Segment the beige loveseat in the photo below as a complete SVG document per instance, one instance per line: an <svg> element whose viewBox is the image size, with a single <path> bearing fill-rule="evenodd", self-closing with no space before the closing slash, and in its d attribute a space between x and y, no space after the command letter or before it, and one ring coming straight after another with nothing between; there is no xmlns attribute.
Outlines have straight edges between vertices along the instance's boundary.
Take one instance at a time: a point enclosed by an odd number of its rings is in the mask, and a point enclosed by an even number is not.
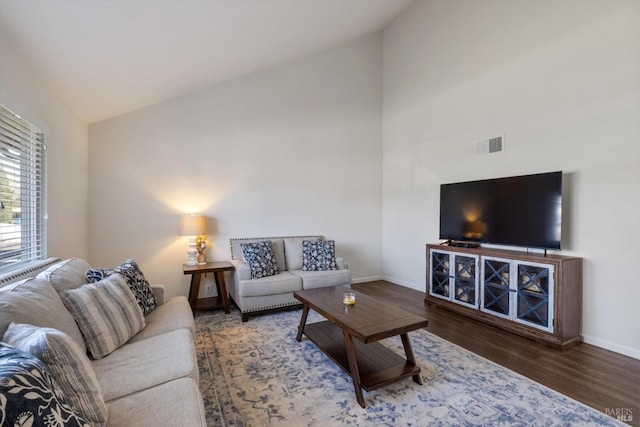
<svg viewBox="0 0 640 427"><path fill-rule="evenodd" d="M199 376L194 342L195 328L193 316L186 298L182 296L165 300L163 285L151 286L158 305L144 319L144 328L126 343L105 357L97 360L87 358L98 382L107 410L107 426L206 426L202 396L198 388ZM33 276L37 269L29 269L0 277L0 339L4 334L11 322L58 329L68 335L85 350L82 333L65 307L58 293L65 289L74 289L86 284L85 272L90 267L85 260L73 258L65 261L50 259L43 265L53 264L35 277L24 279L24 275ZM17 279L21 281L11 284L6 284Z"/></svg>
<svg viewBox="0 0 640 427"><path fill-rule="evenodd" d="M350 286L351 282L351 272L346 266L342 257L335 257L337 269L322 271L303 271L303 252L302 245L304 240L316 242L325 240L322 235L305 236L248 238L235 238L230 240L231 250L231 261L235 268L229 290L231 297L242 313L242 321L246 322L250 314L257 314L294 306L299 306L300 302L292 296L294 292L306 289L343 285ZM270 241L279 271L276 275L252 279L251 270L243 258L242 243Z"/></svg>

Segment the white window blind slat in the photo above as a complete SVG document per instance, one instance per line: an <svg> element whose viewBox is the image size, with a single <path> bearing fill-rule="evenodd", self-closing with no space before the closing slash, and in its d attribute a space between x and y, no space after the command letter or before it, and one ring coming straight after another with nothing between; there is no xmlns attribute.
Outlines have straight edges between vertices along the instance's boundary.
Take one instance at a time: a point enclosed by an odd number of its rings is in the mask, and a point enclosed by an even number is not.
<svg viewBox="0 0 640 427"><path fill-rule="evenodd" d="M35 126L0 104L0 272L23 266L35 260L46 258L46 150L44 134Z"/></svg>

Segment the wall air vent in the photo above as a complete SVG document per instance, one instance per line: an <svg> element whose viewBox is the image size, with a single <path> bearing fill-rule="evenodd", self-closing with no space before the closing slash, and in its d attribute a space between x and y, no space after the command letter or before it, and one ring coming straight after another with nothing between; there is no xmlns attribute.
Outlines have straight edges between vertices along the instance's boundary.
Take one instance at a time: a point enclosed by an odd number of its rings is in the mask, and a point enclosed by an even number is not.
<svg viewBox="0 0 640 427"><path fill-rule="evenodd" d="M504 151L504 135L495 137L477 142L476 145L475 154L478 155L494 153Z"/></svg>

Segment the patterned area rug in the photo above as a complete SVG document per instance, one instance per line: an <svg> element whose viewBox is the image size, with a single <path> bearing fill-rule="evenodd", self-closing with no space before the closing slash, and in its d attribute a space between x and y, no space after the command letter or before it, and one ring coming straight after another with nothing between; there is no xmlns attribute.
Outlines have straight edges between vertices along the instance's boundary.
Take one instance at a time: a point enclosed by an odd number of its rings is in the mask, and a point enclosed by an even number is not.
<svg viewBox="0 0 640 427"><path fill-rule="evenodd" d="M417 362L421 368L424 385L420 386L409 378L379 389L364 393L367 408L363 409L357 404L351 378L305 338L300 343L295 340L301 309L250 318L249 322L242 324L238 310L226 315L221 311L198 313L196 345L200 370L200 385L205 403L208 424L212 426L264 426L268 425L307 426L544 426L577 425L582 426L623 425L610 417L440 338L422 329L409 334ZM399 336L381 342L398 353L404 355ZM318 314L310 312L308 322L323 320Z"/></svg>

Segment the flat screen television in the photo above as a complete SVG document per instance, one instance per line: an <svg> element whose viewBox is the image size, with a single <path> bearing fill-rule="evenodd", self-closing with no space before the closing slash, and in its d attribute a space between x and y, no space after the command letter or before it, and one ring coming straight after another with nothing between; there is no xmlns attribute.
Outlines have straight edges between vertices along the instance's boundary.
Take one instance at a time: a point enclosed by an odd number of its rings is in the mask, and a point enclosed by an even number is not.
<svg viewBox="0 0 640 427"><path fill-rule="evenodd" d="M456 183L442 184L440 192L440 239L461 242L469 242L561 250L562 171L554 172Z"/></svg>

